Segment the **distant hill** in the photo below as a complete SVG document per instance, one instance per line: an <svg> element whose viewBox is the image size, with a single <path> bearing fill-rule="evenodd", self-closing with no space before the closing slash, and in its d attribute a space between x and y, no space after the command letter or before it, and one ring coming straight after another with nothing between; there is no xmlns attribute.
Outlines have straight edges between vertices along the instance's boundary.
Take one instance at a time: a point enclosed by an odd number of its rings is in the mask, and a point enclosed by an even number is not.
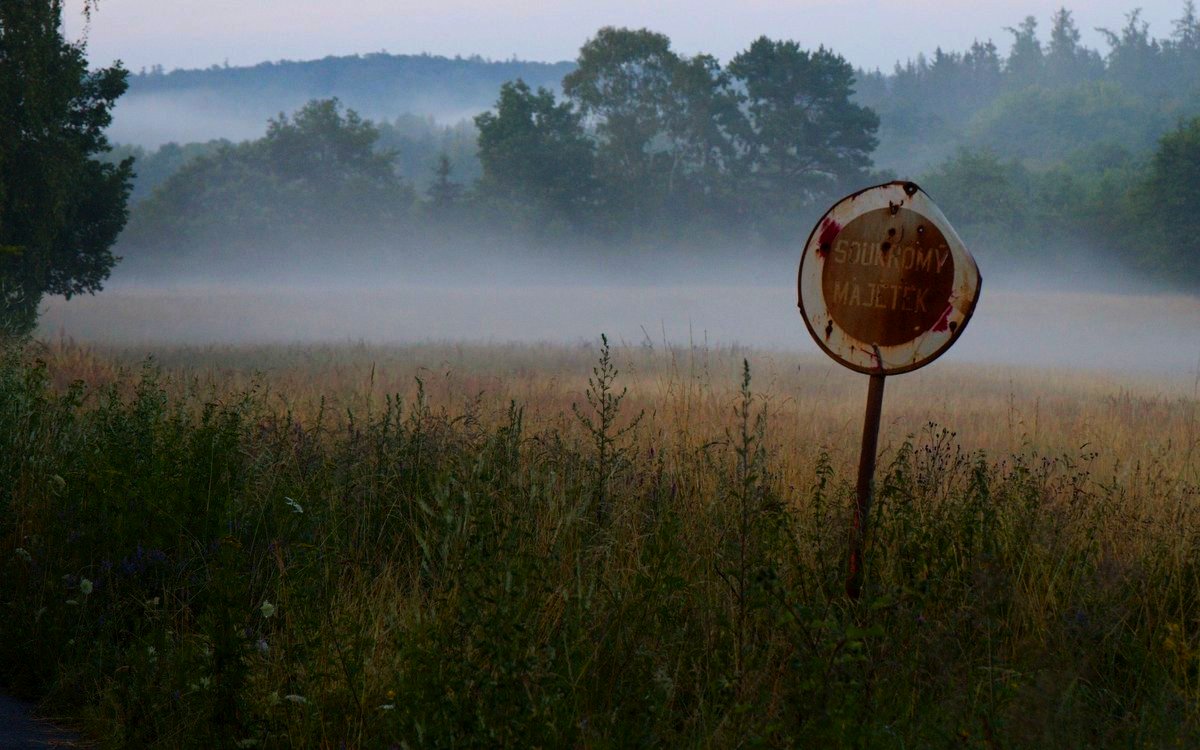
<svg viewBox="0 0 1200 750"><path fill-rule="evenodd" d="M570 62L491 61L477 56L448 58L430 55L397 55L382 53L324 58L319 60L266 62L250 67L211 67L207 69L163 71L160 67L130 76L130 90L120 99L110 135L115 142L152 147L170 141L184 143L220 138L238 140L261 137L266 119L282 112L292 112L313 98L338 97L348 106L373 119L392 119L404 113L428 114L444 122L455 122L492 107L501 84L520 77L531 85L557 89L564 75L575 66Z"/></svg>

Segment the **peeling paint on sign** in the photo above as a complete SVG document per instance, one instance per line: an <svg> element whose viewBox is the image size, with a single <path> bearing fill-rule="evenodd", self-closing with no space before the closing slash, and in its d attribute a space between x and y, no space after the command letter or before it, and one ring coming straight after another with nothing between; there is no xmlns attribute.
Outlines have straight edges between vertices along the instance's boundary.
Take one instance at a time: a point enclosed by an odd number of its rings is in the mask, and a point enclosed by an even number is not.
<svg viewBox="0 0 1200 750"><path fill-rule="evenodd" d="M962 332L975 307L982 280L973 258L933 201L913 182L893 182L855 193L833 206L815 227L802 253L799 277L799 306L808 329L821 348L845 366L862 372L889 374L912 371L941 355Z"/></svg>

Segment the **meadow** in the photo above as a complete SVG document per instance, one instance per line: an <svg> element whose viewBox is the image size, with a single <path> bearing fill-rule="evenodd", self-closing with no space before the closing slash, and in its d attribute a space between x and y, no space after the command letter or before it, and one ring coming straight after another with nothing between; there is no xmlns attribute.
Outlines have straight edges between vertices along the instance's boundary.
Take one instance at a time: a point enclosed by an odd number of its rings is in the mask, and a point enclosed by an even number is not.
<svg viewBox="0 0 1200 750"><path fill-rule="evenodd" d="M852 603L843 594L846 544L866 380L817 357L762 350L657 344L637 345L401 345L87 346L59 338L8 349L0 366L0 670L10 684L110 747L608 747L612 746L1079 747L1195 745L1200 739L1200 378L944 362L888 381L863 601Z"/></svg>

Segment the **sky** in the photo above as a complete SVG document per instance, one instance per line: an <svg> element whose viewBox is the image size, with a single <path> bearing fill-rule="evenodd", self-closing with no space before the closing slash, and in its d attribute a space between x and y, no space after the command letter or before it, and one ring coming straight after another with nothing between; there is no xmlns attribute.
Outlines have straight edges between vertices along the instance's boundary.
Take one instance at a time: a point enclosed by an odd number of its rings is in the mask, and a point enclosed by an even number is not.
<svg viewBox="0 0 1200 750"><path fill-rule="evenodd" d="M890 70L893 63L936 48L963 50L974 40L991 38L1006 52L1009 38L1004 29L1030 14L1038 18L1044 32L1062 0L867 0L852 3L833 0L560 0L551 3L525 0L198 0L99 0L99 8L86 32L90 59L99 66L120 58L131 72L158 64L170 69L205 67L215 64L248 65L269 60L300 60L339 55L385 51L395 54L481 55L490 59L573 60L580 45L602 25L645 27L668 34L676 50L685 54L706 52L726 61L760 35L793 39L808 47L824 43L861 68ZM1088 46L1105 49L1096 27L1120 28L1128 11L1140 6L1154 36L1168 36L1172 20L1181 15L1183 0L1089 0L1074 3L1074 15ZM84 0L67 0L67 33L76 40L85 32L81 11Z"/></svg>

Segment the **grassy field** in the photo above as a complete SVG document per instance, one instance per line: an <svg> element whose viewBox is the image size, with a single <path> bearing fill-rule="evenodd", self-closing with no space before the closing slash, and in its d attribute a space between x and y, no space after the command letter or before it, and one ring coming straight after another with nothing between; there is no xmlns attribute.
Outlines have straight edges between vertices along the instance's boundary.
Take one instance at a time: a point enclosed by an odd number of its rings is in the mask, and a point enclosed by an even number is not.
<svg viewBox="0 0 1200 750"><path fill-rule="evenodd" d="M1069 747L1195 745L1200 739L1200 416L1196 373L1179 377L942 364L889 380L864 600L852 605L843 595L845 548L866 380L813 357L713 348L416 345L172 348L90 347L59 340L9 352L0 368L1 668L10 685L74 715L107 746L215 747L630 746Z"/></svg>

